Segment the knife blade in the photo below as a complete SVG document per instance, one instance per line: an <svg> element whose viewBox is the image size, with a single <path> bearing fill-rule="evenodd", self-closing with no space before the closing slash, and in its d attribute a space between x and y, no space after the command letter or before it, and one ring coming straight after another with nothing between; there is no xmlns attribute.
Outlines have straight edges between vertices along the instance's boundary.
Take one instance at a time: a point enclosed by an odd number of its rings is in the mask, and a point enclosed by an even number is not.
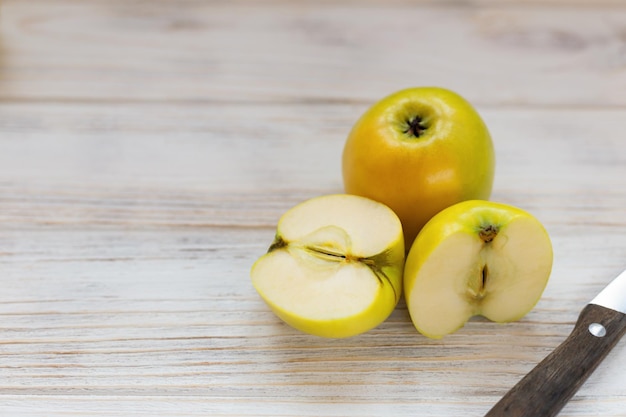
<svg viewBox="0 0 626 417"><path fill-rule="evenodd" d="M602 290L593 300L582 309L573 330L564 342L560 345L523 378L487 413L484 417L555 417L567 402L587 379L626 332L626 269Z"/></svg>

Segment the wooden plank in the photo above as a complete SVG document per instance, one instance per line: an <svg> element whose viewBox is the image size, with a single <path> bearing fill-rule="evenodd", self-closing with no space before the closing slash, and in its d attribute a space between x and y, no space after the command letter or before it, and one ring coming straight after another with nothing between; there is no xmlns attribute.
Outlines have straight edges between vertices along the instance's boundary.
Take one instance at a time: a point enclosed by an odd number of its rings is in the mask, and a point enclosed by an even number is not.
<svg viewBox="0 0 626 417"><path fill-rule="evenodd" d="M273 226L281 213L299 201L317 195L342 191L341 152L346 135L366 106L349 104L267 105L242 104L229 106L216 105L76 105L0 104L0 187L3 209L0 213L5 224L103 224L147 226ZM623 228L624 179L626 172L624 145L621 134L626 128L626 120L620 110L519 110L479 108L491 131L497 151L497 171L493 198L535 210L548 223L574 225L594 224L606 227Z"/></svg>
<svg viewBox="0 0 626 417"><path fill-rule="evenodd" d="M369 102L395 90L416 85L438 85L448 87L482 105L607 107L625 107L626 74L623 47L626 8L623 2L584 3L554 2L466 2L325 2L322 8L315 2L258 2L186 1L128 2L124 0L94 0L87 2L68 0L4 0L2 18L2 61L0 67L0 100L96 101L229 102Z"/></svg>
<svg viewBox="0 0 626 417"><path fill-rule="evenodd" d="M192 415L209 411L218 415L389 415L415 415L415 411L435 416L456 415L464 406L472 416L485 411L505 387L511 385L564 338L592 288L601 284L610 268L600 257L598 272L581 275L579 251L560 257L552 288L534 311L521 321L503 326L475 319L461 331L439 342L421 337L413 329L403 302L387 322L365 335L343 340L327 340L304 335L283 325L263 304L248 282L247 271L266 237L264 230L245 230L237 234L227 229L183 230L69 229L62 226L4 233L2 251L11 243L17 255L0 257L3 287L0 297L0 320L3 337L0 343L0 411L7 414L34 415L49 407L50 415L66 415L74 410L87 415L121 415L129 413L168 415ZM576 413L597 412L598 402L607 415L615 415L603 399L614 405L623 398L622 365L626 359L626 350L621 344L606 361L613 365L601 367L573 402ZM613 244L600 234L591 243L599 252ZM572 268L572 276L562 274L564 261Z"/></svg>

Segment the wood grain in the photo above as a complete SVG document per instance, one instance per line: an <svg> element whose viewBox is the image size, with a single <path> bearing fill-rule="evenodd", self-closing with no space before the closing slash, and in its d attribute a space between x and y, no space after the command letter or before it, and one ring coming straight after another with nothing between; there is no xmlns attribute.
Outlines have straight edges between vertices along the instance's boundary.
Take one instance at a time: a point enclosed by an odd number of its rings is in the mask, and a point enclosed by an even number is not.
<svg viewBox="0 0 626 417"><path fill-rule="evenodd" d="M568 336L582 307L626 265L626 109L624 57L625 9L623 2L515 2L345 1L302 2L206 1L2 0L0 23L0 416L22 416L480 416ZM435 342L415 332L403 302L386 322L368 333L346 340L327 340L301 334L278 321L249 284L249 268L272 241L276 221L285 210L309 197L342 191L340 158L343 142L352 125L372 101L401 87L439 84L460 92L477 105L495 140L497 163L493 199L526 208L543 221L554 243L555 261L550 283L536 308L521 321L500 326L477 317L455 334ZM626 345L619 343L559 415L620 417L626 405Z"/></svg>
<svg viewBox="0 0 626 417"><path fill-rule="evenodd" d="M0 75L0 98L16 100L93 100L250 102L370 101L410 85L440 85L453 89L478 104L533 106L567 105L581 107L625 106L626 72L625 36L626 6L623 2L537 2L529 3L477 1L462 2L400 1L385 2L325 1L322 8L314 1L291 3L283 1L156 1L92 0L85 2L69 0L5 0L3 4L2 39L3 63Z"/></svg>

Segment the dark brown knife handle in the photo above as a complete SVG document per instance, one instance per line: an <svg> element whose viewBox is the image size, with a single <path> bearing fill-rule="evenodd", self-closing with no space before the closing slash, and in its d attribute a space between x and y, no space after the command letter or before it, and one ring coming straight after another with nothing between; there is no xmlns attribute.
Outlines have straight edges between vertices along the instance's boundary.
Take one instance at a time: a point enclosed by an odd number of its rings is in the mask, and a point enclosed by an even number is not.
<svg viewBox="0 0 626 417"><path fill-rule="evenodd" d="M501 399L484 417L547 417L556 416L559 412L619 340L626 331L626 314L597 305L589 304L581 312L573 330L566 340L542 361ZM595 336L590 329L591 325L597 334L602 334L602 328L598 324L604 327L605 332L604 336Z"/></svg>

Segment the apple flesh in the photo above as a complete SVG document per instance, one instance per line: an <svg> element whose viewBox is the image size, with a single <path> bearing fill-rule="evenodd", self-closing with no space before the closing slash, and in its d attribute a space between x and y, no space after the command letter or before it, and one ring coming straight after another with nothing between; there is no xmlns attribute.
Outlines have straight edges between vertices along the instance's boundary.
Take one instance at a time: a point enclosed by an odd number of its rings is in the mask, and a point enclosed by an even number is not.
<svg viewBox="0 0 626 417"><path fill-rule="evenodd" d="M278 317L296 329L318 336L336 338L354 336L376 327L391 314L401 295L404 260L404 242L401 223L393 211L384 205L363 197L341 194L318 197L305 201L286 212L279 221L275 238L267 253L254 264L251 270L251 280L256 290Z"/></svg>
<svg viewBox="0 0 626 417"><path fill-rule="evenodd" d="M551 272L553 256L550 238L542 225L535 217L516 207L485 201L474 200L456 204L440 212L427 223L418 235L408 254L404 275L404 286L407 305L413 323L419 332L431 338L440 338L461 328L472 316L481 315L494 322L509 322L519 320L533 308L540 298L546 286Z"/></svg>

